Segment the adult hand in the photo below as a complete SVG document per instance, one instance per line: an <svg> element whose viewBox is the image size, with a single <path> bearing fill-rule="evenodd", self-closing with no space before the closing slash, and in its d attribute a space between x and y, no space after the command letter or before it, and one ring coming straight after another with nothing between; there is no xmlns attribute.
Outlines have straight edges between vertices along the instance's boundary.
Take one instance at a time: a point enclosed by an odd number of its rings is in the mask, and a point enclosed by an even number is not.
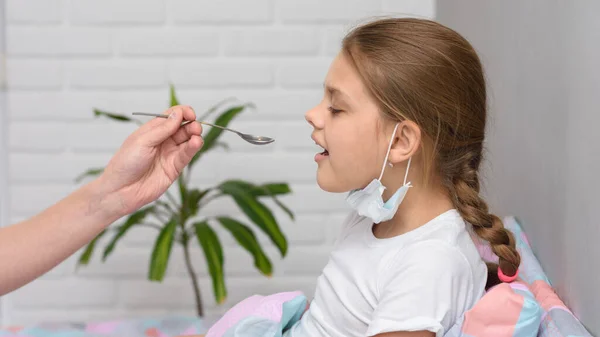
<svg viewBox="0 0 600 337"><path fill-rule="evenodd" d="M171 186L194 156L199 151L203 144L201 136L202 129L199 123L191 123L181 126L182 120L196 120L196 114L190 106L176 106L167 110L168 119L156 118L143 125L126 139L119 150L110 161L99 179L107 194L113 196L117 204L115 211L123 215L128 214L157 199Z"/></svg>

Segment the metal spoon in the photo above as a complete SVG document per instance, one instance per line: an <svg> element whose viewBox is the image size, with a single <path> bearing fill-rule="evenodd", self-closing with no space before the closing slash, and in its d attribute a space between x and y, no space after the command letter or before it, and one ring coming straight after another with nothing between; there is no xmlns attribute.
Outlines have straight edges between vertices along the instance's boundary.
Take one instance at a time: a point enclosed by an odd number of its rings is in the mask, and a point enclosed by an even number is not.
<svg viewBox="0 0 600 337"><path fill-rule="evenodd" d="M218 128L238 134L241 138L248 142L252 144L259 145L265 145L273 142L274 140L273 138L262 136L256 136L244 133L231 129L221 126L212 124L207 122L201 121L196 120L196 122ZM151 116L163 118L168 118L170 115L162 114L158 114L138 112L134 112L133 115L138 115ZM183 126L194 121L185 121L182 125Z"/></svg>

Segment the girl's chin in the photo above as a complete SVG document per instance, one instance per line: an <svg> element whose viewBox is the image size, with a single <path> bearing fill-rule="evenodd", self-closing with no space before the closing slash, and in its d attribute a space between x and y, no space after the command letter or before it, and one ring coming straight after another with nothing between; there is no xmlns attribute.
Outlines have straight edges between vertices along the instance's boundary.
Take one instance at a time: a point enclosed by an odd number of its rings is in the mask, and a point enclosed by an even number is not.
<svg viewBox="0 0 600 337"><path fill-rule="evenodd" d="M317 172L317 183L319 187L323 190L327 192L334 193L344 193L349 191L349 189L338 181L335 177L333 173L327 168L320 167Z"/></svg>

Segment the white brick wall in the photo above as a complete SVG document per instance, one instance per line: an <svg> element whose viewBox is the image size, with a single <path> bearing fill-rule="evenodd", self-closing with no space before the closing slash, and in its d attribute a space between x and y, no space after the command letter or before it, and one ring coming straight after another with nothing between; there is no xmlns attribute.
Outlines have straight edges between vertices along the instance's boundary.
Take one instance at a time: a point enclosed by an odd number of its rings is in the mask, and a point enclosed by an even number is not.
<svg viewBox="0 0 600 337"><path fill-rule="evenodd" d="M205 185L229 178L243 178L258 182L284 180L291 184L294 194L282 199L296 212L297 220L293 223L280 212L276 213L290 241L289 256L281 261L271 245L266 248L274 263L274 275L270 280L260 276L253 267L250 257L227 236L223 235L229 296L227 303L221 307L215 306L202 252L196 248L192 255L201 280L204 301L209 312L216 313L252 294L298 289L312 294L317 275L326 262L329 249L347 209L342 195L331 195L319 190L315 183L314 147L309 139L310 129L304 120L304 111L318 102L325 73L348 25L373 15L396 14L434 17L434 0L225 0L109 0L68 1L54 0L7 0L6 5L6 32L9 130L7 159L10 178L10 221L14 222L30 216L53 203L74 189L73 178L89 167L103 165L135 126L92 119L92 107L122 112L141 111L162 111L167 105L168 82L173 82L178 89L180 100L200 111L227 97L254 102L257 108L238 119L234 126L259 134L273 135L278 141L271 146L258 148L241 142L235 135L225 135L232 153L215 153L197 167L194 183ZM105 265L96 260L75 274L75 256L38 280L3 298L2 322L14 324L62 320L91 320L172 313L194 314L192 294L179 247L175 247L165 282L159 285L145 280L154 232L141 227L133 230L119 246ZM231 212L232 203L225 201L213 205L206 211L213 213Z"/></svg>

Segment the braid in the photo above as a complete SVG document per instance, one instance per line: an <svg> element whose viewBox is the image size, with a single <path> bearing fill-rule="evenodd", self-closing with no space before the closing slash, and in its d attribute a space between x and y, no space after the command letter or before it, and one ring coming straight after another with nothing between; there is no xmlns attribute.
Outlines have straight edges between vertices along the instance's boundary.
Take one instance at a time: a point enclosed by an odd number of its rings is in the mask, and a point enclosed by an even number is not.
<svg viewBox="0 0 600 337"><path fill-rule="evenodd" d="M478 169L481 158L481 149L476 149L467 152L463 155L447 162L450 169L455 168L453 174L446 175L452 179L446 183L451 193L455 206L465 221L471 224L475 233L482 239L489 243L492 250L499 258L499 267L505 275L512 276L516 274L520 263L520 255L516 250L514 237L510 231L504 228L502 221L498 216L489 213L488 206L480 195L480 184L478 174ZM497 273L498 265L488 262L488 281L486 289L500 283Z"/></svg>

